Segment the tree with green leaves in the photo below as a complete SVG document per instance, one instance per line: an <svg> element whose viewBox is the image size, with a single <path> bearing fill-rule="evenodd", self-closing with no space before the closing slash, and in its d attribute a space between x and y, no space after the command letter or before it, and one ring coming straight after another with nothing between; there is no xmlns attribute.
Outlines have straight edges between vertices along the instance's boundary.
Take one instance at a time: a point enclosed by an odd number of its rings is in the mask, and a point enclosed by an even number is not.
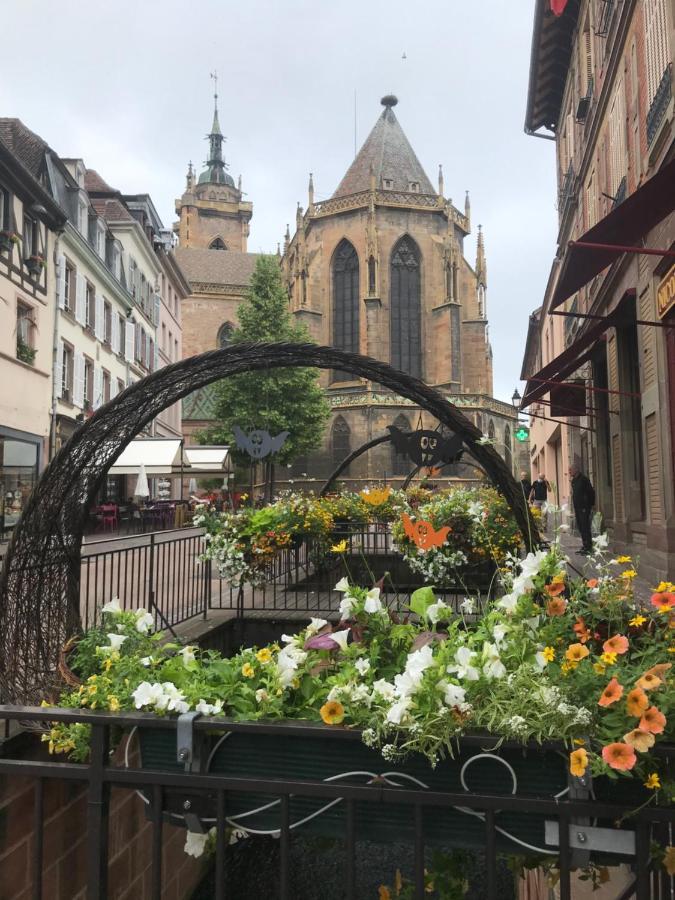
<svg viewBox="0 0 675 900"><path fill-rule="evenodd" d="M238 425L244 432L254 429L267 430L273 437L283 431L289 431L287 439L272 461L276 463L286 464L316 449L320 444L330 410L318 380L318 372L310 368L288 367L236 375L222 381L216 387L216 423L200 434L199 439L204 443L226 444L235 448L233 428ZM231 333L232 344L252 341L271 342L307 342L311 339L305 327L294 322L290 313L277 258L271 255L259 255L246 298L238 309L239 327ZM236 450L234 459L241 463L249 462L249 457Z"/></svg>

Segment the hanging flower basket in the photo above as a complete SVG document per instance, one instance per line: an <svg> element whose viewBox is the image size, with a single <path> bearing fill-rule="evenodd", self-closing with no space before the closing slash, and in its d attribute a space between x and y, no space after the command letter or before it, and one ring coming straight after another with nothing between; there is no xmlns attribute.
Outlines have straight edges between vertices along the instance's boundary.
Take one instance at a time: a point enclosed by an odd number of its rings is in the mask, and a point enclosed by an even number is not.
<svg viewBox="0 0 675 900"><path fill-rule="evenodd" d="M11 250L15 244L18 244L20 240L20 236L15 232L8 230L0 230L0 252Z"/></svg>
<svg viewBox="0 0 675 900"><path fill-rule="evenodd" d="M38 254L36 254L29 257L25 260L25 265L31 275L35 277L39 276L42 272L45 266L45 258Z"/></svg>

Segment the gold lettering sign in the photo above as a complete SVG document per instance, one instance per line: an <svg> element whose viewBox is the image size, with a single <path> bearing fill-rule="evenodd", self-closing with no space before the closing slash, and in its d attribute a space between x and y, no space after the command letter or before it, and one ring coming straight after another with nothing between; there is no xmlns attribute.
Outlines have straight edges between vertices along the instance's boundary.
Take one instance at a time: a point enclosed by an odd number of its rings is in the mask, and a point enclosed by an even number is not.
<svg viewBox="0 0 675 900"><path fill-rule="evenodd" d="M669 271L659 284L657 291L657 308L659 317L662 318L672 309L675 304L675 265L673 265Z"/></svg>

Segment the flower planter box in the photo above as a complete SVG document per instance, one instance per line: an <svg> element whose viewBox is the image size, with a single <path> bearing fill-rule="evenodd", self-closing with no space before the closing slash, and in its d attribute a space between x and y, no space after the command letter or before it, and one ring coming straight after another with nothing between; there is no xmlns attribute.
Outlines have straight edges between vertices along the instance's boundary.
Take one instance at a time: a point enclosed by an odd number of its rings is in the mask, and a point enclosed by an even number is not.
<svg viewBox="0 0 675 900"><path fill-rule="evenodd" d="M401 842L414 840L413 806L380 801L376 787L385 786L428 792L505 795L553 800L568 788L567 755L554 749L507 747L493 753L484 752L475 742L461 741L456 758L443 760L433 770L425 758L413 754L401 762L386 762L378 751L367 748L360 740L341 739L327 730L325 736L313 737L294 735L289 725L289 736L237 732L209 737L202 758L209 761L203 768L209 775L289 781L328 781L365 786L375 780L372 800L356 802L357 841ZM449 848L482 849L485 845L485 822L481 815L465 808L430 805L424 811L424 843ZM544 837L546 814L504 810L496 812L497 851L530 856L557 852L547 845ZM289 801L291 830L307 836L338 838L345 836L345 804L325 798L292 796ZM227 817L231 824L254 833L275 834L280 826L280 805L270 793L241 793L227 789ZM175 731L147 730L140 737L142 765L154 769L177 770ZM597 799L636 808L647 794L638 782L610 782L604 779L594 786ZM215 798L206 794L197 797L190 795L191 807L207 828L215 823ZM186 794L168 796L164 811L179 825ZM486 738L485 746L494 745L494 738Z"/></svg>

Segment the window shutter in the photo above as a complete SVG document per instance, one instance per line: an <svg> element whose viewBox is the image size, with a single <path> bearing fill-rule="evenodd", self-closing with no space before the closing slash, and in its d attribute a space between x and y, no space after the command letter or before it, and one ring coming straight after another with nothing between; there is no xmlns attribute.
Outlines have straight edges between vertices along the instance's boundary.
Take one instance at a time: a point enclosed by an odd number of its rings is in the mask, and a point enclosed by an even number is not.
<svg viewBox="0 0 675 900"><path fill-rule="evenodd" d="M82 408L84 404L84 376L85 362L83 353L77 349L74 354L74 372L73 395L73 401L74 405Z"/></svg>
<svg viewBox="0 0 675 900"><path fill-rule="evenodd" d="M154 346L153 369L153 371L157 371L160 367L159 356L159 351L158 346L155 342Z"/></svg>
<svg viewBox="0 0 675 900"><path fill-rule="evenodd" d="M99 341L103 341L104 337L104 300L103 295L97 292L95 299L95 326L94 328L95 336Z"/></svg>
<svg viewBox="0 0 675 900"><path fill-rule="evenodd" d="M94 368L93 403L93 408L96 410L103 404L103 375L102 368L96 364Z"/></svg>
<svg viewBox="0 0 675 900"><path fill-rule="evenodd" d="M86 325L86 282L83 276L78 271L76 274L76 293L75 316L77 322L82 325Z"/></svg>
<svg viewBox="0 0 675 900"><path fill-rule="evenodd" d="M120 349L120 320L118 314L112 310L111 315L111 349L114 354L118 354Z"/></svg>
<svg viewBox="0 0 675 900"><path fill-rule="evenodd" d="M125 326L125 358L127 362L134 362L134 349L135 327L133 322L126 321Z"/></svg>
<svg viewBox="0 0 675 900"><path fill-rule="evenodd" d="M56 282L58 308L65 309L65 291L66 265L65 256L61 253L57 259Z"/></svg>
<svg viewBox="0 0 675 900"><path fill-rule="evenodd" d="M63 381L63 373L64 365L63 367L64 349L63 342L60 342L54 369L54 376L55 382L54 389L54 393L57 398L62 397Z"/></svg>
<svg viewBox="0 0 675 900"><path fill-rule="evenodd" d="M110 392L110 398L111 402L117 395L118 391L118 382L117 378L111 375Z"/></svg>
<svg viewBox="0 0 675 900"><path fill-rule="evenodd" d="M155 326L158 326L160 322L161 302L161 299L159 294L154 294L154 322Z"/></svg>

